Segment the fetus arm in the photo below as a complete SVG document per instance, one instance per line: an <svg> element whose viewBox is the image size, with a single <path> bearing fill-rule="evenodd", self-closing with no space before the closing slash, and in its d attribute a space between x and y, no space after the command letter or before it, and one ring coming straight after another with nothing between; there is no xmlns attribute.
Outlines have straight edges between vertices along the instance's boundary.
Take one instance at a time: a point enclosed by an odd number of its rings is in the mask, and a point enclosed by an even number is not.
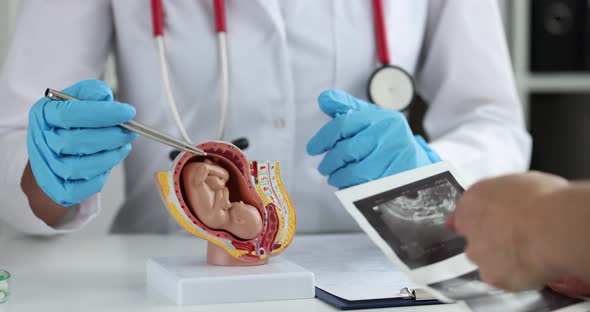
<svg viewBox="0 0 590 312"><path fill-rule="evenodd" d="M224 187L226 182L229 178L229 173L224 169L218 166L214 165L211 161L206 160L206 162L202 162L191 164L192 170L194 170L189 181L190 185L195 186L199 186L204 183L205 183L213 189L220 189Z"/></svg>
<svg viewBox="0 0 590 312"><path fill-rule="evenodd" d="M201 163L199 163L194 165L194 173L192 177L192 181L190 181L190 184L196 186L200 185L205 182L209 174L209 170L205 164Z"/></svg>
<svg viewBox="0 0 590 312"><path fill-rule="evenodd" d="M213 166L206 164L202 164L208 169L207 175L204 181L208 186L215 190L219 189L224 188L227 181L229 179L229 175L227 171L217 166Z"/></svg>

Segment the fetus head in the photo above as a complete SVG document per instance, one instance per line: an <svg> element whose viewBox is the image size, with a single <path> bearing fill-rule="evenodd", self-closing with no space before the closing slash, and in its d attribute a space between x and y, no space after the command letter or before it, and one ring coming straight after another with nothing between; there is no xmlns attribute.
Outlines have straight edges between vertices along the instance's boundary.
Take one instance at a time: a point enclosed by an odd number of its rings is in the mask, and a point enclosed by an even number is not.
<svg viewBox="0 0 590 312"><path fill-rule="evenodd" d="M240 239L247 240L254 238L262 231L262 218L257 208L247 203L238 196L231 196L235 193L240 194L240 189L229 189L228 185L232 186L237 184L228 184L231 177L230 173L219 164L206 158L203 162L193 162L186 165L182 172L182 183L184 198L190 209L203 224L212 229L226 231Z"/></svg>

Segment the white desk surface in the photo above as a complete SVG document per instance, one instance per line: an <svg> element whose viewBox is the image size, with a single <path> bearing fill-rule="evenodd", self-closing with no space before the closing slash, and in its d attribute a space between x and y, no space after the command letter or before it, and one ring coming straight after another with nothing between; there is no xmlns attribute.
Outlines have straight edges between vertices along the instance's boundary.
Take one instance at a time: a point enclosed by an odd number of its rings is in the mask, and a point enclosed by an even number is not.
<svg viewBox="0 0 590 312"><path fill-rule="evenodd" d="M205 241L189 236L107 236L100 238L78 238L74 234L55 238L41 238L21 237L0 239L0 267L12 273L11 298L5 303L0 305L0 312L53 311L189 311L205 311L210 312L233 311L247 312L274 311L286 312L295 311L339 311L317 299L251 303L179 307L171 304L160 298L155 298L145 290L145 262L148 257L169 256L203 255L205 248ZM416 307L381 309L372 309L371 312L392 311L419 311L429 312L444 311L464 311L459 305L435 305Z"/></svg>

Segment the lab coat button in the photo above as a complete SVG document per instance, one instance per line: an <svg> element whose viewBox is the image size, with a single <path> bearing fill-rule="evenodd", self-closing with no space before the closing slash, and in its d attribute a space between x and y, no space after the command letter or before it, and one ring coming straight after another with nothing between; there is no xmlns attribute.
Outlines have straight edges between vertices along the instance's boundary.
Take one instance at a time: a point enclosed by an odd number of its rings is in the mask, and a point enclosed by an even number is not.
<svg viewBox="0 0 590 312"><path fill-rule="evenodd" d="M275 119L273 122L273 127L279 129L285 128L286 123L284 119L282 118L278 118L280 119Z"/></svg>

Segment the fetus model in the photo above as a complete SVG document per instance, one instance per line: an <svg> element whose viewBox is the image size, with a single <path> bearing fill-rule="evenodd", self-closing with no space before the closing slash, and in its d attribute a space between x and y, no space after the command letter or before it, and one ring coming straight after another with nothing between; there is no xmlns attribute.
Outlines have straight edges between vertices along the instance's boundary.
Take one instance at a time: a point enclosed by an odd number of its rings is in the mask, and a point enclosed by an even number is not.
<svg viewBox="0 0 590 312"><path fill-rule="evenodd" d="M285 191L280 176L278 161L248 161L240 150L232 144L221 142L208 142L197 146L209 155L200 156L185 152L178 155L171 171L156 173L156 180L162 199L168 211L181 226L192 234L208 241L207 258L209 264L229 266L243 266L264 264L271 257L284 251L292 241L295 230L295 211L288 195Z"/></svg>

